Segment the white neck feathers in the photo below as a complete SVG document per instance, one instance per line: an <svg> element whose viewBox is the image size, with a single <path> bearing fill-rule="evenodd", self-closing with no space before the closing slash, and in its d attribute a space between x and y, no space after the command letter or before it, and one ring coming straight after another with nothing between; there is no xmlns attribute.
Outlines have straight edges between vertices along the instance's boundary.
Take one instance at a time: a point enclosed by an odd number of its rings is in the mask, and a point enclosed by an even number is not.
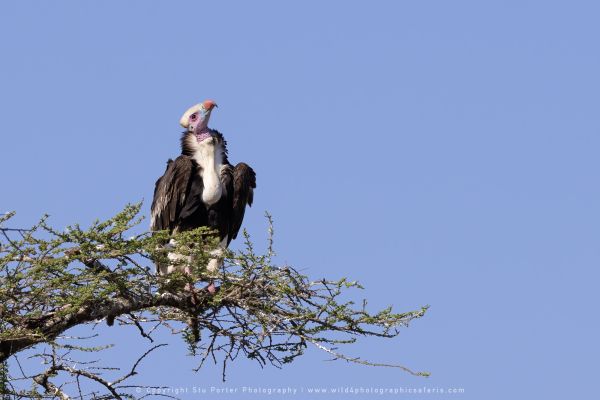
<svg viewBox="0 0 600 400"><path fill-rule="evenodd" d="M215 204L221 198L222 192L222 187L220 177L221 166L223 161L222 152L222 146L215 143L215 138L208 138L199 143L196 142L194 146L195 149L193 157L199 166L199 173L203 181L203 187L202 200L207 205Z"/></svg>

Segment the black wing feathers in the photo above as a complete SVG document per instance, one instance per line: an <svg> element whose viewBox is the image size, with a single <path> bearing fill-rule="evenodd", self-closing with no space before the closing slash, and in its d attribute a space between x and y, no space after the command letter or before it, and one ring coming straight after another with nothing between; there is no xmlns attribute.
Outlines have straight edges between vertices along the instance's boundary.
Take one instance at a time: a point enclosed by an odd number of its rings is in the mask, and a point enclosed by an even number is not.
<svg viewBox="0 0 600 400"><path fill-rule="evenodd" d="M256 187L256 176L254 171L251 167L244 163L238 163L235 167L233 173L233 193L232 220L229 237L229 241L236 238L241 227L244 216L246 205L251 206L253 201L253 191Z"/></svg>
<svg viewBox="0 0 600 400"><path fill-rule="evenodd" d="M152 220L151 225L151 230L168 230L172 232L177 225L181 212L186 204L186 202L192 181L191 178L195 169L194 163L190 157L182 155L178 157L175 161L169 160L164 175L157 180L154 195L151 211Z"/></svg>

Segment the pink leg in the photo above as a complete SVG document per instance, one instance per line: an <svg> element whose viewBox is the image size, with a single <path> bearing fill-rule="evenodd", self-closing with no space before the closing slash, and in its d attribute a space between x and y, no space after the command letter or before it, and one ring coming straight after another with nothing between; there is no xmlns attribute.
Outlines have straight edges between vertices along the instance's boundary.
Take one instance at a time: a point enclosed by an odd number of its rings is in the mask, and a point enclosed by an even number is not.
<svg viewBox="0 0 600 400"><path fill-rule="evenodd" d="M216 285L215 287L214 282L212 279L209 284L206 288L207 291L211 294L215 294L217 290Z"/></svg>
<svg viewBox="0 0 600 400"><path fill-rule="evenodd" d="M187 291L191 294L191 300L192 304L196 305L198 302L194 285L190 283L186 284L185 289ZM186 266L184 269L185 274L189 276L191 276L191 268L190 268Z"/></svg>

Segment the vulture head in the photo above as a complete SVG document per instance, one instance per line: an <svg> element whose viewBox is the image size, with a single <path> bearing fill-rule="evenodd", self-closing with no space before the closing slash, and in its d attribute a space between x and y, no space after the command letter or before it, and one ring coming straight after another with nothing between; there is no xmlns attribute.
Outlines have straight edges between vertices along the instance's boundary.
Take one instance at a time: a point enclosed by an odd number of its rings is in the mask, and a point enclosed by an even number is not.
<svg viewBox="0 0 600 400"><path fill-rule="evenodd" d="M189 108L183 115L180 120L180 123L182 127L186 128L187 132L194 134L199 142L200 142L211 137L210 131L207 126L212 110L218 105L210 99Z"/></svg>

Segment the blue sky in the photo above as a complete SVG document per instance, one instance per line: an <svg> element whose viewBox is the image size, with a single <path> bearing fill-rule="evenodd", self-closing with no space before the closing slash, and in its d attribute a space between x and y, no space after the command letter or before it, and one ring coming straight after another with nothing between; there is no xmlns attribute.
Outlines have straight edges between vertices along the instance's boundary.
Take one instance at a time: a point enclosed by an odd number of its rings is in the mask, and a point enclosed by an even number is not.
<svg viewBox="0 0 600 400"><path fill-rule="evenodd" d="M326 362L326 355L315 350L285 369L261 369L245 360L231 366L226 386L292 387L335 386L465 388L462 395L420 395L413 398L590 398L596 378L600 324L594 317L598 303L600 219L599 211L600 81L599 4L591 1L330 1L328 2L226 1L2 1L0 5L0 167L3 171L0 210L18 210L17 222L27 226L47 211L56 227L110 217L127 203L145 199L144 212L148 213L154 184L168 158L178 155L179 117L190 105L210 97L220 103L210 122L228 138L231 161L250 163L259 175L254 207L246 214L245 226L259 243L266 236L265 209L275 216L278 259L298 267L313 277L348 277L362 282L373 309L392 304L400 311L431 304L429 314L393 340L365 340L345 351L381 362L396 362L433 373L427 380L392 370ZM187 388L220 386L220 368L209 366L196 375L179 339L172 337L170 346L147 361L142 371L147 382ZM103 340L119 344L107 362L130 362L146 344L134 332L102 328ZM219 398L255 398L241 395L224 395Z"/></svg>

